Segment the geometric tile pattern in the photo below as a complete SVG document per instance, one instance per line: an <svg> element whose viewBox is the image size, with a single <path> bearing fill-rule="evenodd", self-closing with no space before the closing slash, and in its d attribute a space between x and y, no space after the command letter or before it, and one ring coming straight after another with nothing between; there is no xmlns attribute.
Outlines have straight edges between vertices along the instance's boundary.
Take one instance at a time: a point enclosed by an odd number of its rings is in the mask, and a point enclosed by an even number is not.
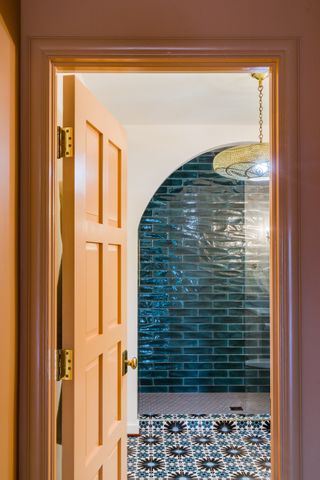
<svg viewBox="0 0 320 480"><path fill-rule="evenodd" d="M128 437L128 480L156 479L169 480L269 480L271 468L270 454L270 415L191 415L190 416L176 415L146 415L140 417L140 437Z"/></svg>

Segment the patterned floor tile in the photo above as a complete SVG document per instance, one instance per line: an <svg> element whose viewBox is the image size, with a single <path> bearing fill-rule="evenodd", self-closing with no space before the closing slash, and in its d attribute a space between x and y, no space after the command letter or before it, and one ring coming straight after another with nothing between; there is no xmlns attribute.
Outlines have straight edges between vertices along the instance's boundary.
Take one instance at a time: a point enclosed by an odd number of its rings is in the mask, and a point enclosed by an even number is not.
<svg viewBox="0 0 320 480"><path fill-rule="evenodd" d="M264 415L166 415L150 415L140 416L140 437L128 437L128 480L235 480L270 480L270 415Z"/></svg>

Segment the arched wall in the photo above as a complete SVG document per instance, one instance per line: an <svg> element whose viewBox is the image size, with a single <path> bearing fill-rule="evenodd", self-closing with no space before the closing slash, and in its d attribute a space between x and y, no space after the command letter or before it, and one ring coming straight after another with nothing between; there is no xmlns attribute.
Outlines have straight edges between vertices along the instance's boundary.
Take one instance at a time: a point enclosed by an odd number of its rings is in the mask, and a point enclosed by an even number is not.
<svg viewBox="0 0 320 480"><path fill-rule="evenodd" d="M200 153L219 146L243 142L256 139L256 125L126 125L129 149L128 166L128 233L130 240L128 247L128 349L131 356L137 355L138 307L138 228L141 217L153 194L168 176L188 160L193 158ZM130 401L128 403L128 433L138 433L138 419L137 415L138 407L138 378L137 371L132 371L128 377L128 393Z"/></svg>

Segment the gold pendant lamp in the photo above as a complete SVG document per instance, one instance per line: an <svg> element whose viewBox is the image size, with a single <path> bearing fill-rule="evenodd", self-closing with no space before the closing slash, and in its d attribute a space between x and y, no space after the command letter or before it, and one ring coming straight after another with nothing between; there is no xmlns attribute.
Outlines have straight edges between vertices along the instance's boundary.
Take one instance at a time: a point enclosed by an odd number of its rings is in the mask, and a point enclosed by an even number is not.
<svg viewBox="0 0 320 480"><path fill-rule="evenodd" d="M264 73L254 73L250 75L258 81L259 103L259 143L254 143L241 145L229 148L224 150L215 156L213 162L213 168L215 172L222 176L239 180L265 180L269 179L270 151L269 143L263 143L263 82L267 75Z"/></svg>

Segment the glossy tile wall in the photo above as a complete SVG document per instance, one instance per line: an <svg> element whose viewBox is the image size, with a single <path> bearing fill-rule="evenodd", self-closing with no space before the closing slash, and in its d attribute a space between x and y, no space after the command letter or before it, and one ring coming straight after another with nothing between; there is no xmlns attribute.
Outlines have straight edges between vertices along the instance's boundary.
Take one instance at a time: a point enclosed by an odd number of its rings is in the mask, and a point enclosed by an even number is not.
<svg viewBox="0 0 320 480"><path fill-rule="evenodd" d="M270 389L269 370L266 365L269 355L269 295L268 282L269 264L266 219L268 215L268 185L257 183L248 185L221 177L212 171L213 152L208 152L190 161L177 170L160 186L144 212L139 229L140 258L139 285L139 391L144 392L266 392Z"/></svg>

